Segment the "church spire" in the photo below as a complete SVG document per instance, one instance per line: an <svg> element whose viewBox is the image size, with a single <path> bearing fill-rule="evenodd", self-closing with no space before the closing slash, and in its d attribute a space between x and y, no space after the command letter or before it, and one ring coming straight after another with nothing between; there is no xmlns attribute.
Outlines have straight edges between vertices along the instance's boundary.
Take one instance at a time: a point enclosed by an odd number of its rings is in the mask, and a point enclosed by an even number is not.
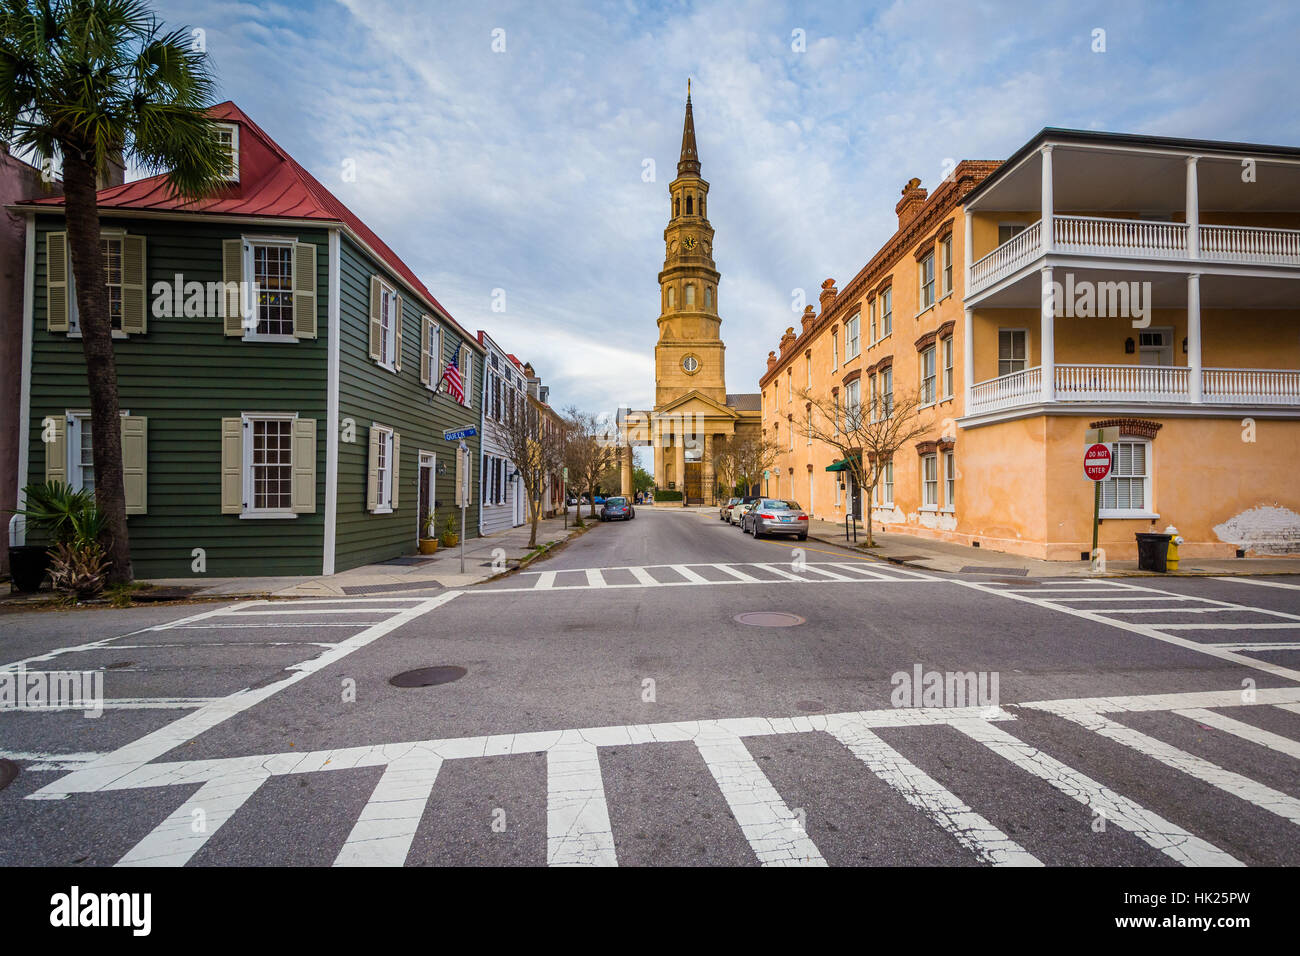
<svg viewBox="0 0 1300 956"><path fill-rule="evenodd" d="M688 92L682 141L681 155L678 165L678 176L690 174L698 176L701 170L697 149L690 93L690 80L688 77Z"/></svg>

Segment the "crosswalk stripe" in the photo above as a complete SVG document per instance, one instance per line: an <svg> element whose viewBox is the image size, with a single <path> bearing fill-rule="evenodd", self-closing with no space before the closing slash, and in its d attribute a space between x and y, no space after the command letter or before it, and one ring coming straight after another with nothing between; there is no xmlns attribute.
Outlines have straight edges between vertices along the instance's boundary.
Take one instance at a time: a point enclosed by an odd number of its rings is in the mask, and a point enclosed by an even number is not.
<svg viewBox="0 0 1300 956"><path fill-rule="evenodd" d="M776 565L761 563L755 563L754 566L772 572L785 579L789 580L806 582L807 580Z"/></svg>
<svg viewBox="0 0 1300 956"><path fill-rule="evenodd" d="M838 581L860 581L863 579L849 577L827 570L824 566L811 564L806 564L802 566L801 570L812 573L826 576L829 580Z"/></svg>
<svg viewBox="0 0 1300 956"><path fill-rule="evenodd" d="M1294 740L1236 719L1205 709L1194 708L1174 711L1178 715L1198 722L1295 758L1300 759L1300 743Z"/></svg>
<svg viewBox="0 0 1300 956"><path fill-rule="evenodd" d="M1262 622L1258 623L1159 623L1154 626L1164 630L1294 630L1300 628L1300 622L1290 623Z"/></svg>
<svg viewBox="0 0 1300 956"><path fill-rule="evenodd" d="M544 571L539 574L537 579L533 586L534 589L541 590L547 590L553 588L557 573L554 571Z"/></svg>
<svg viewBox="0 0 1300 956"><path fill-rule="evenodd" d="M1063 597L1047 598L1052 602L1068 601L1078 603L1101 602L1133 602L1166 601L1180 602L1199 599L1185 596L1118 596L1096 597L1078 597L1069 596Z"/></svg>
<svg viewBox="0 0 1300 956"><path fill-rule="evenodd" d="M1300 714L1300 703L1293 702L1291 703L1282 703L1273 705L1281 709L1291 713Z"/></svg>
<svg viewBox="0 0 1300 956"><path fill-rule="evenodd" d="M268 772L259 769L220 777L206 782L118 861L117 866L182 866L189 862L211 837L256 791L269 776Z"/></svg>
<svg viewBox="0 0 1300 956"><path fill-rule="evenodd" d="M656 586L660 583L643 567L632 567L628 569L639 583L646 586Z"/></svg>
<svg viewBox="0 0 1300 956"><path fill-rule="evenodd" d="M984 862L999 866L1042 866L1041 862L862 724L851 719L836 722L827 729L878 776L899 793L908 803L927 814L934 822Z"/></svg>
<svg viewBox="0 0 1300 956"><path fill-rule="evenodd" d="M558 743L547 750L548 805L547 810L547 862L549 866L616 866L617 861L596 746L584 740L577 733L566 732Z"/></svg>
<svg viewBox="0 0 1300 956"><path fill-rule="evenodd" d="M1228 648L1235 651L1289 651L1300 650L1300 642L1220 642L1218 646Z"/></svg>
<svg viewBox="0 0 1300 956"><path fill-rule="evenodd" d="M897 582L901 579L882 573L877 569L864 564L842 563L834 563L830 565L841 570L858 573L864 576L865 580L892 582Z"/></svg>
<svg viewBox="0 0 1300 956"><path fill-rule="evenodd" d="M752 576L730 565L722 564L715 564L710 566L738 580L747 583L758 583L761 579Z"/></svg>
<svg viewBox="0 0 1300 956"><path fill-rule="evenodd" d="M426 754L414 758L410 757L397 760L387 766L376 787L335 860L334 866L403 866L443 761L441 756Z"/></svg>
<svg viewBox="0 0 1300 956"><path fill-rule="evenodd" d="M746 838L763 866L825 866L826 862L817 847L804 833L800 820L789 809L738 736L715 728L701 733L694 741Z"/></svg>
<svg viewBox="0 0 1300 956"><path fill-rule="evenodd" d="M607 586L604 577L599 569L586 569L586 577L588 585L594 588L602 588Z"/></svg>
<svg viewBox="0 0 1300 956"><path fill-rule="evenodd" d="M1174 747L1098 713L1061 713L1063 717L1093 732L1130 748L1163 764L1275 814L1293 823L1300 824L1300 800L1217 765L1210 761Z"/></svg>
<svg viewBox="0 0 1300 956"><path fill-rule="evenodd" d="M669 565L670 568L689 582L708 584L713 582L684 565Z"/></svg>
<svg viewBox="0 0 1300 956"><path fill-rule="evenodd" d="M1277 588L1300 590L1300 585L1268 580L1256 579L1240 577L1214 577L1213 579L1219 581ZM1296 573L1300 573L1300 568L1298 568Z"/></svg>
<svg viewBox="0 0 1300 956"><path fill-rule="evenodd" d="M1104 819L1132 833L1140 839L1185 866L1239 866L1243 864L1225 852L1062 763L987 721L960 720L952 722L952 726L1021 769L1043 780L1065 795L1092 809Z"/></svg>

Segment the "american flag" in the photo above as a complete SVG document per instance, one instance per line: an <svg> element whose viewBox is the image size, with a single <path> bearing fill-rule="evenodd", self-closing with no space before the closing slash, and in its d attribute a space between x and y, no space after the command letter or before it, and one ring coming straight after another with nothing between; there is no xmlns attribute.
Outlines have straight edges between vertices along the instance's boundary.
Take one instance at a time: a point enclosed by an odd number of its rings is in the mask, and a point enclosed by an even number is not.
<svg viewBox="0 0 1300 956"><path fill-rule="evenodd" d="M448 392L458 402L464 403L464 389L462 377L459 369L457 356L460 350L458 347L456 351L446 365L442 376Z"/></svg>

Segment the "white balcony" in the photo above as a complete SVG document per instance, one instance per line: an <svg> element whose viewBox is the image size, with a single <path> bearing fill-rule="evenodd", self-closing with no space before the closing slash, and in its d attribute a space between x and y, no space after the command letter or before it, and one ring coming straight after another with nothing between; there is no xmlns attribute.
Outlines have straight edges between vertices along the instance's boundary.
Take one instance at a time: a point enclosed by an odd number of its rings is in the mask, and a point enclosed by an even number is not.
<svg viewBox="0 0 1300 956"><path fill-rule="evenodd" d="M1059 254L1187 261L1192 262L1300 266L1300 230L1214 225L1198 226L1199 254L1194 256L1189 246L1189 227L1186 223L1057 215L1053 217L1052 252ZM1045 255L1040 220L972 264L968 295L976 295Z"/></svg>
<svg viewBox="0 0 1300 956"><path fill-rule="evenodd" d="M1054 366L1052 404L1192 404L1190 370L1183 366L1058 364ZM1248 369L1204 368L1202 372L1202 405L1289 407L1300 410L1300 369ZM1044 401L1041 367L1034 367L975 384L972 388L967 415L976 415L1039 404Z"/></svg>

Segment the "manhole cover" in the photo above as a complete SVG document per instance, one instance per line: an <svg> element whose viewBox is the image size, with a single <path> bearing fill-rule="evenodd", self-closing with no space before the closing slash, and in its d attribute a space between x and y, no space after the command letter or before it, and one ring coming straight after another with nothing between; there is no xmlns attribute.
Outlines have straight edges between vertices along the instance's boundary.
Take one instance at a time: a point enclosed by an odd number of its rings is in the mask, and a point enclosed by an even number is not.
<svg viewBox="0 0 1300 956"><path fill-rule="evenodd" d="M764 627L788 627L800 625L805 623L805 619L797 615L784 612L770 612L761 611L743 613L734 617L735 621L746 625Z"/></svg>
<svg viewBox="0 0 1300 956"><path fill-rule="evenodd" d="M17 777L19 770L18 765L12 761L7 759L0 759L0 791L5 788Z"/></svg>
<svg viewBox="0 0 1300 956"><path fill-rule="evenodd" d="M465 668L457 666L435 666L416 669L401 673L390 679L389 683L394 686L401 687L423 687L443 684L455 681L465 676L468 672Z"/></svg>

